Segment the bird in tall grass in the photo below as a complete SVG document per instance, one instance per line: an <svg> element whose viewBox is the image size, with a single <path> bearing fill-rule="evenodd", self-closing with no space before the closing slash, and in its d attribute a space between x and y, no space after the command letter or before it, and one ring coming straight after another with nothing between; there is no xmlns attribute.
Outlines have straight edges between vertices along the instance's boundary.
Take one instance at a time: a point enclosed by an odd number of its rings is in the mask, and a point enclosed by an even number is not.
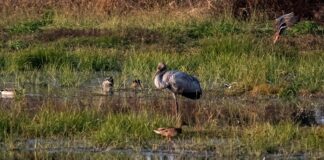
<svg viewBox="0 0 324 160"><path fill-rule="evenodd" d="M16 94L16 90L11 88L6 88L0 91L2 99L3 98L13 98Z"/></svg>
<svg viewBox="0 0 324 160"><path fill-rule="evenodd" d="M292 11L291 13L285 14L275 19L275 24L276 22L275 28L276 30L273 41L274 45L279 39L280 35L282 35L283 32L289 27L291 27L299 21L299 17L294 15L294 14Z"/></svg>
<svg viewBox="0 0 324 160"><path fill-rule="evenodd" d="M131 88L135 90L140 89L142 89L143 88L141 80L137 79L133 80L131 84Z"/></svg>
<svg viewBox="0 0 324 160"><path fill-rule="evenodd" d="M160 134L162 136L166 137L168 141L172 141L172 138L182 133L182 127L188 125L185 123L183 121L179 127L174 127L162 128L158 128L154 130L153 130L156 134Z"/></svg>
<svg viewBox="0 0 324 160"><path fill-rule="evenodd" d="M183 72L175 70L167 70L167 65L161 62L157 65L157 70L154 77L154 83L157 89L167 89L172 92L175 101L175 105L176 115L178 114L179 110L179 108L177 100L177 95L181 95L187 98L193 99L195 100L200 98L202 94L202 89L201 89L199 80L195 77Z"/></svg>
<svg viewBox="0 0 324 160"><path fill-rule="evenodd" d="M159 134L167 138L169 140L167 141L171 141L173 137L174 137L182 133L182 128L175 128L171 127L173 128L159 128L153 131L157 134Z"/></svg>
<svg viewBox="0 0 324 160"><path fill-rule="evenodd" d="M102 89L103 93L107 94L108 96L108 94L112 95L113 94L113 90L114 82L112 77L110 76L111 77L107 77L102 83Z"/></svg>

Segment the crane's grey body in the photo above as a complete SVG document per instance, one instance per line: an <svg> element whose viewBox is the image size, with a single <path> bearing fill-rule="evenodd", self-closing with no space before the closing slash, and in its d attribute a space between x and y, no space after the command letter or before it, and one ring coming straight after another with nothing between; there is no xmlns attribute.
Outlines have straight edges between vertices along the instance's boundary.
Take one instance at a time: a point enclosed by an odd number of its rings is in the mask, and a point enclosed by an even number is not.
<svg viewBox="0 0 324 160"><path fill-rule="evenodd" d="M200 85L199 80L193 76L189 75L186 73L179 71L174 70L168 71L166 65L163 63L159 63L157 69L157 71L154 77L154 82L155 86L159 89L167 89L171 91L175 100L176 112L177 115L178 111L177 95L181 95L188 98L193 99L198 99L202 96L202 91Z"/></svg>
<svg viewBox="0 0 324 160"><path fill-rule="evenodd" d="M160 73L155 76L154 81L155 86L159 89L163 89L166 88L168 89L175 94L179 94L185 97L192 99L199 99L202 93L202 91L198 79L185 73L180 71L173 70L171 71L165 71Z"/></svg>

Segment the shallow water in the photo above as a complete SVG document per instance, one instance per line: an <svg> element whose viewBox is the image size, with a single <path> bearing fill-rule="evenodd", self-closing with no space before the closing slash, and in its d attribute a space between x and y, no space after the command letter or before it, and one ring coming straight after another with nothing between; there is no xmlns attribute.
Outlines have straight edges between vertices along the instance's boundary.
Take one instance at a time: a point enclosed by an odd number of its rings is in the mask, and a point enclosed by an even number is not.
<svg viewBox="0 0 324 160"><path fill-rule="evenodd" d="M198 125L210 120L211 118L218 119L219 125L237 125L242 126L260 122L278 123L287 119L292 119L302 125L324 125L324 97L299 97L297 101L292 103L284 101L275 96L264 96L254 97L247 94L236 96L228 96L223 94L227 88L219 88L221 89L205 91L201 99L196 101L190 100L183 98L179 98L180 110L184 120L192 124ZM56 107L57 110L63 109L67 106L72 106L80 108L97 108L104 112L119 113L138 112L144 111L158 112L162 114L173 114L173 109L174 101L170 92L157 90L147 84L142 90L134 90L127 87L128 82L115 88L113 95L106 95L101 92L100 81L104 79L103 77L90 80L85 84L78 88L65 88L57 86L53 87L43 86L26 86L22 94L15 97L4 97L0 98L0 107L3 109L11 109L19 107L24 111L29 113L34 114L43 107L44 103L49 103ZM171 149L166 146L155 150L139 148L139 150L125 149L96 148L90 144L83 141L79 142L66 142L63 140L52 140L31 139L23 141L17 142L18 147L13 149L1 144L1 159L109 159L166 159L170 160L175 159L218 159L220 156L213 152L206 151L178 150L171 146ZM281 154L272 155L264 155L265 159L307 159L314 156L305 154L293 155L284 158ZM224 140L216 139L214 144L218 144ZM255 159L255 157L246 157L242 156L243 159ZM14 86L13 82L5 82Z"/></svg>
<svg viewBox="0 0 324 160"><path fill-rule="evenodd" d="M167 144L155 149L146 149L142 148L134 149L117 149L112 147L104 148L98 148L93 145L89 142L82 140L59 140L55 139L51 140L47 139L29 139L24 141L16 141L16 147L14 148L7 147L3 144L1 144L0 155L2 155L2 159L63 159L98 159L96 158L105 159L148 159L146 160L155 159L166 159L170 160L175 159L207 159L211 158L216 157L215 153L208 151L203 151L185 150L177 149L177 144Z"/></svg>
<svg viewBox="0 0 324 160"><path fill-rule="evenodd" d="M275 96L265 96L253 97L249 95L233 96L222 95L220 91L212 90L210 91L205 91L202 98L198 100L190 100L185 98L179 97L179 105L183 118L191 123L203 123L210 117L217 118L221 124L240 125L250 124L259 121L267 121L274 123L287 119L293 119L306 125L324 125L324 98L320 97L300 97L296 102L287 102ZM147 111L158 112L162 114L174 114L174 100L170 92L147 88L141 90L125 89L115 89L113 95L105 95L98 85L76 88L53 88L49 90L46 88L34 88L26 89L24 94L14 97L4 97L0 98L0 107L5 108L14 108L17 106L34 113L42 107L46 103L52 104L58 109L68 106L73 106L77 108L97 108L105 112L110 112L114 113L121 112L139 112L143 110ZM228 112L236 113L239 115L233 115ZM287 114L284 116L280 115Z"/></svg>
<svg viewBox="0 0 324 160"><path fill-rule="evenodd" d="M215 152L207 151L203 151L185 150L177 149L175 145L164 146L164 148L153 149L128 149L104 148L99 148L91 147L91 144L84 141L75 141L53 140L31 139L24 142L18 142L20 147L13 149L8 149L2 146L0 152L0 159L126 159L165 160L172 160L187 159L191 160L222 159L258 159L269 160L288 159L292 160L299 159L314 159L323 158L324 155L320 153L311 155L306 153L294 154L287 155L277 154L268 154L262 155L258 157L249 155L236 155L232 157L223 157L219 155Z"/></svg>

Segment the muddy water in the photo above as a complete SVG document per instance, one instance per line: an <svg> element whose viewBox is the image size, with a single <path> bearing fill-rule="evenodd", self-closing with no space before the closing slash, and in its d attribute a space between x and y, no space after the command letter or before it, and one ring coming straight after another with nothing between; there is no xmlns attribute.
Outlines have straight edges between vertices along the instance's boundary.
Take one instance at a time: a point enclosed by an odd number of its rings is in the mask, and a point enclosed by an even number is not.
<svg viewBox="0 0 324 160"><path fill-rule="evenodd" d="M92 148L84 148L80 147L74 148L64 148L52 148L44 150L26 150L12 151L0 152L0 155L2 155L1 159L144 159L148 160L157 159L164 159L168 160L181 159L188 159L192 160L197 159L209 159L215 157L214 155L207 152L199 152L187 150L188 151L175 152L171 152L167 150L153 151L144 149L137 151L129 149L110 149L108 148L104 150L99 150Z"/></svg>
<svg viewBox="0 0 324 160"><path fill-rule="evenodd" d="M324 97L300 97L292 102L288 102L280 99L276 96L265 96L253 97L248 94L237 96L227 96L223 94L227 88L221 88L223 89L204 91L202 99L195 101L182 98L179 99L180 110L185 121L197 126L201 125L208 121L217 120L218 125L249 125L258 122L263 122L278 123L282 121L291 120L302 125L324 125ZM134 90L129 88L127 84L121 85L115 88L113 95L106 95L101 91L100 82L103 78L96 78L78 88L45 87L37 86L27 86L21 95L16 95L16 97L4 97L0 98L0 107L3 109L10 109L18 107L31 114L34 114L44 106L44 103L49 104L59 110L66 108L66 106L71 106L82 109L85 108L96 108L101 110L101 112L123 113L147 111L156 112L167 115L173 113L173 107L174 101L171 95L168 91L160 91L146 85L142 90ZM30 139L22 142L17 149L8 149L2 144L0 144L0 151L1 159L104 159L179 159L204 159L217 158L218 156L207 151L196 151L186 150L176 151L164 148L153 150L140 149L136 150L126 149L121 150L108 148L94 148L91 144L83 142L72 142L67 145L65 141L55 140ZM282 157L279 155L264 155L265 159L306 159L309 157L305 154ZM243 157L241 158L255 159L255 157Z"/></svg>
<svg viewBox="0 0 324 160"><path fill-rule="evenodd" d="M324 97L300 97L292 102L282 100L276 96L267 96L253 97L248 94L239 96L226 96L221 94L222 91L212 91L205 91L201 99L195 101L180 97L179 102L180 110L184 119L191 124L202 124L210 120L217 119L219 125L246 125L253 124L257 122L263 122L278 123L281 121L292 120L303 125L324 125ZM50 104L58 110L65 110L67 105L76 108L94 108L99 109L104 113L109 112L116 113L120 112L124 113L145 111L158 112L165 115L170 115L174 114L174 100L170 92L147 88L139 90L135 90L127 88L115 89L113 95L105 95L101 90L100 85L95 85L77 88L53 88L49 90L46 88L28 88L23 95L18 95L13 98L4 97L0 98L0 108L16 108L18 106L27 112L35 113L46 104Z"/></svg>
<svg viewBox="0 0 324 160"><path fill-rule="evenodd" d="M169 148L155 150L145 149L125 149L103 148L95 148L83 141L81 142L69 142L61 140L51 140L31 139L26 142L21 144L19 149L12 150L8 150L4 147L1 148L0 153L0 159L68 159L132 159L159 160L175 160L182 159L195 160L218 159L224 159L224 157L218 155L213 152L207 151L182 150L172 149L167 149ZM312 159L317 157L321 157L323 155L309 155L306 153L302 153L298 154L283 155L279 154L267 154L256 157L248 155L243 155L231 157L230 159L234 158L237 159L262 159L266 160L289 159L295 160L296 159ZM171 148L173 146L168 146Z"/></svg>
<svg viewBox="0 0 324 160"><path fill-rule="evenodd" d="M72 142L61 140L52 140L32 139L25 143L21 143L19 149L9 150L4 147L1 148L0 155L0 159L127 159L164 160L169 160L186 159L190 160L223 159L224 157L218 155L214 152L206 151L182 150L177 149L171 145L163 149L158 149L154 150L148 149L127 149L103 148L97 148L91 147L91 144L84 141L76 141ZM261 159L269 160L286 159L308 159L318 157L321 155L309 155L304 153L302 154L293 154L287 155L275 154L271 154L261 155ZM247 155L242 155L238 156L235 156L235 158L244 159L260 159L260 157L256 157Z"/></svg>

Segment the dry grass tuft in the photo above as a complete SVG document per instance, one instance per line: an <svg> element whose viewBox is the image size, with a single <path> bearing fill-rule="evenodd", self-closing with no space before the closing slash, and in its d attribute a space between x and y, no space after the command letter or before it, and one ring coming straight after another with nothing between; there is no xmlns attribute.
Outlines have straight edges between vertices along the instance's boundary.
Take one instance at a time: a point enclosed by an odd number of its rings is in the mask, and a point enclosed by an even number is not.
<svg viewBox="0 0 324 160"><path fill-rule="evenodd" d="M279 88L275 86L273 86L269 84L262 84L254 86L251 92L252 97L253 96L264 95L268 95L275 94L279 92Z"/></svg>
<svg viewBox="0 0 324 160"><path fill-rule="evenodd" d="M75 0L71 1L67 0L24 0L20 1L12 0L2 0L0 3L0 12L14 13L21 11L24 13L32 12L41 13L45 10L49 9L53 9L65 14L72 15L83 15L81 16L90 15L107 15L115 12L125 14L133 11L152 10L159 9L180 10L184 8L188 8L193 12L199 8L203 8L213 14L222 14L233 15L236 17L246 19L254 15L260 16L266 14L267 16L272 18L281 15L284 11L285 13L294 11L299 16L307 18L316 18L320 23L324 16L320 16L322 7L322 2L319 0L303 1L305 0L290 0L286 1L274 0L267 1L249 0L171 0Z"/></svg>
<svg viewBox="0 0 324 160"><path fill-rule="evenodd" d="M112 32L109 30L105 29L99 29L95 28L89 29L76 29L62 28L58 28L60 29L47 30L41 33L37 36L39 40L46 42L50 41L54 41L60 38L69 37L74 37L91 36L107 36L112 35Z"/></svg>

